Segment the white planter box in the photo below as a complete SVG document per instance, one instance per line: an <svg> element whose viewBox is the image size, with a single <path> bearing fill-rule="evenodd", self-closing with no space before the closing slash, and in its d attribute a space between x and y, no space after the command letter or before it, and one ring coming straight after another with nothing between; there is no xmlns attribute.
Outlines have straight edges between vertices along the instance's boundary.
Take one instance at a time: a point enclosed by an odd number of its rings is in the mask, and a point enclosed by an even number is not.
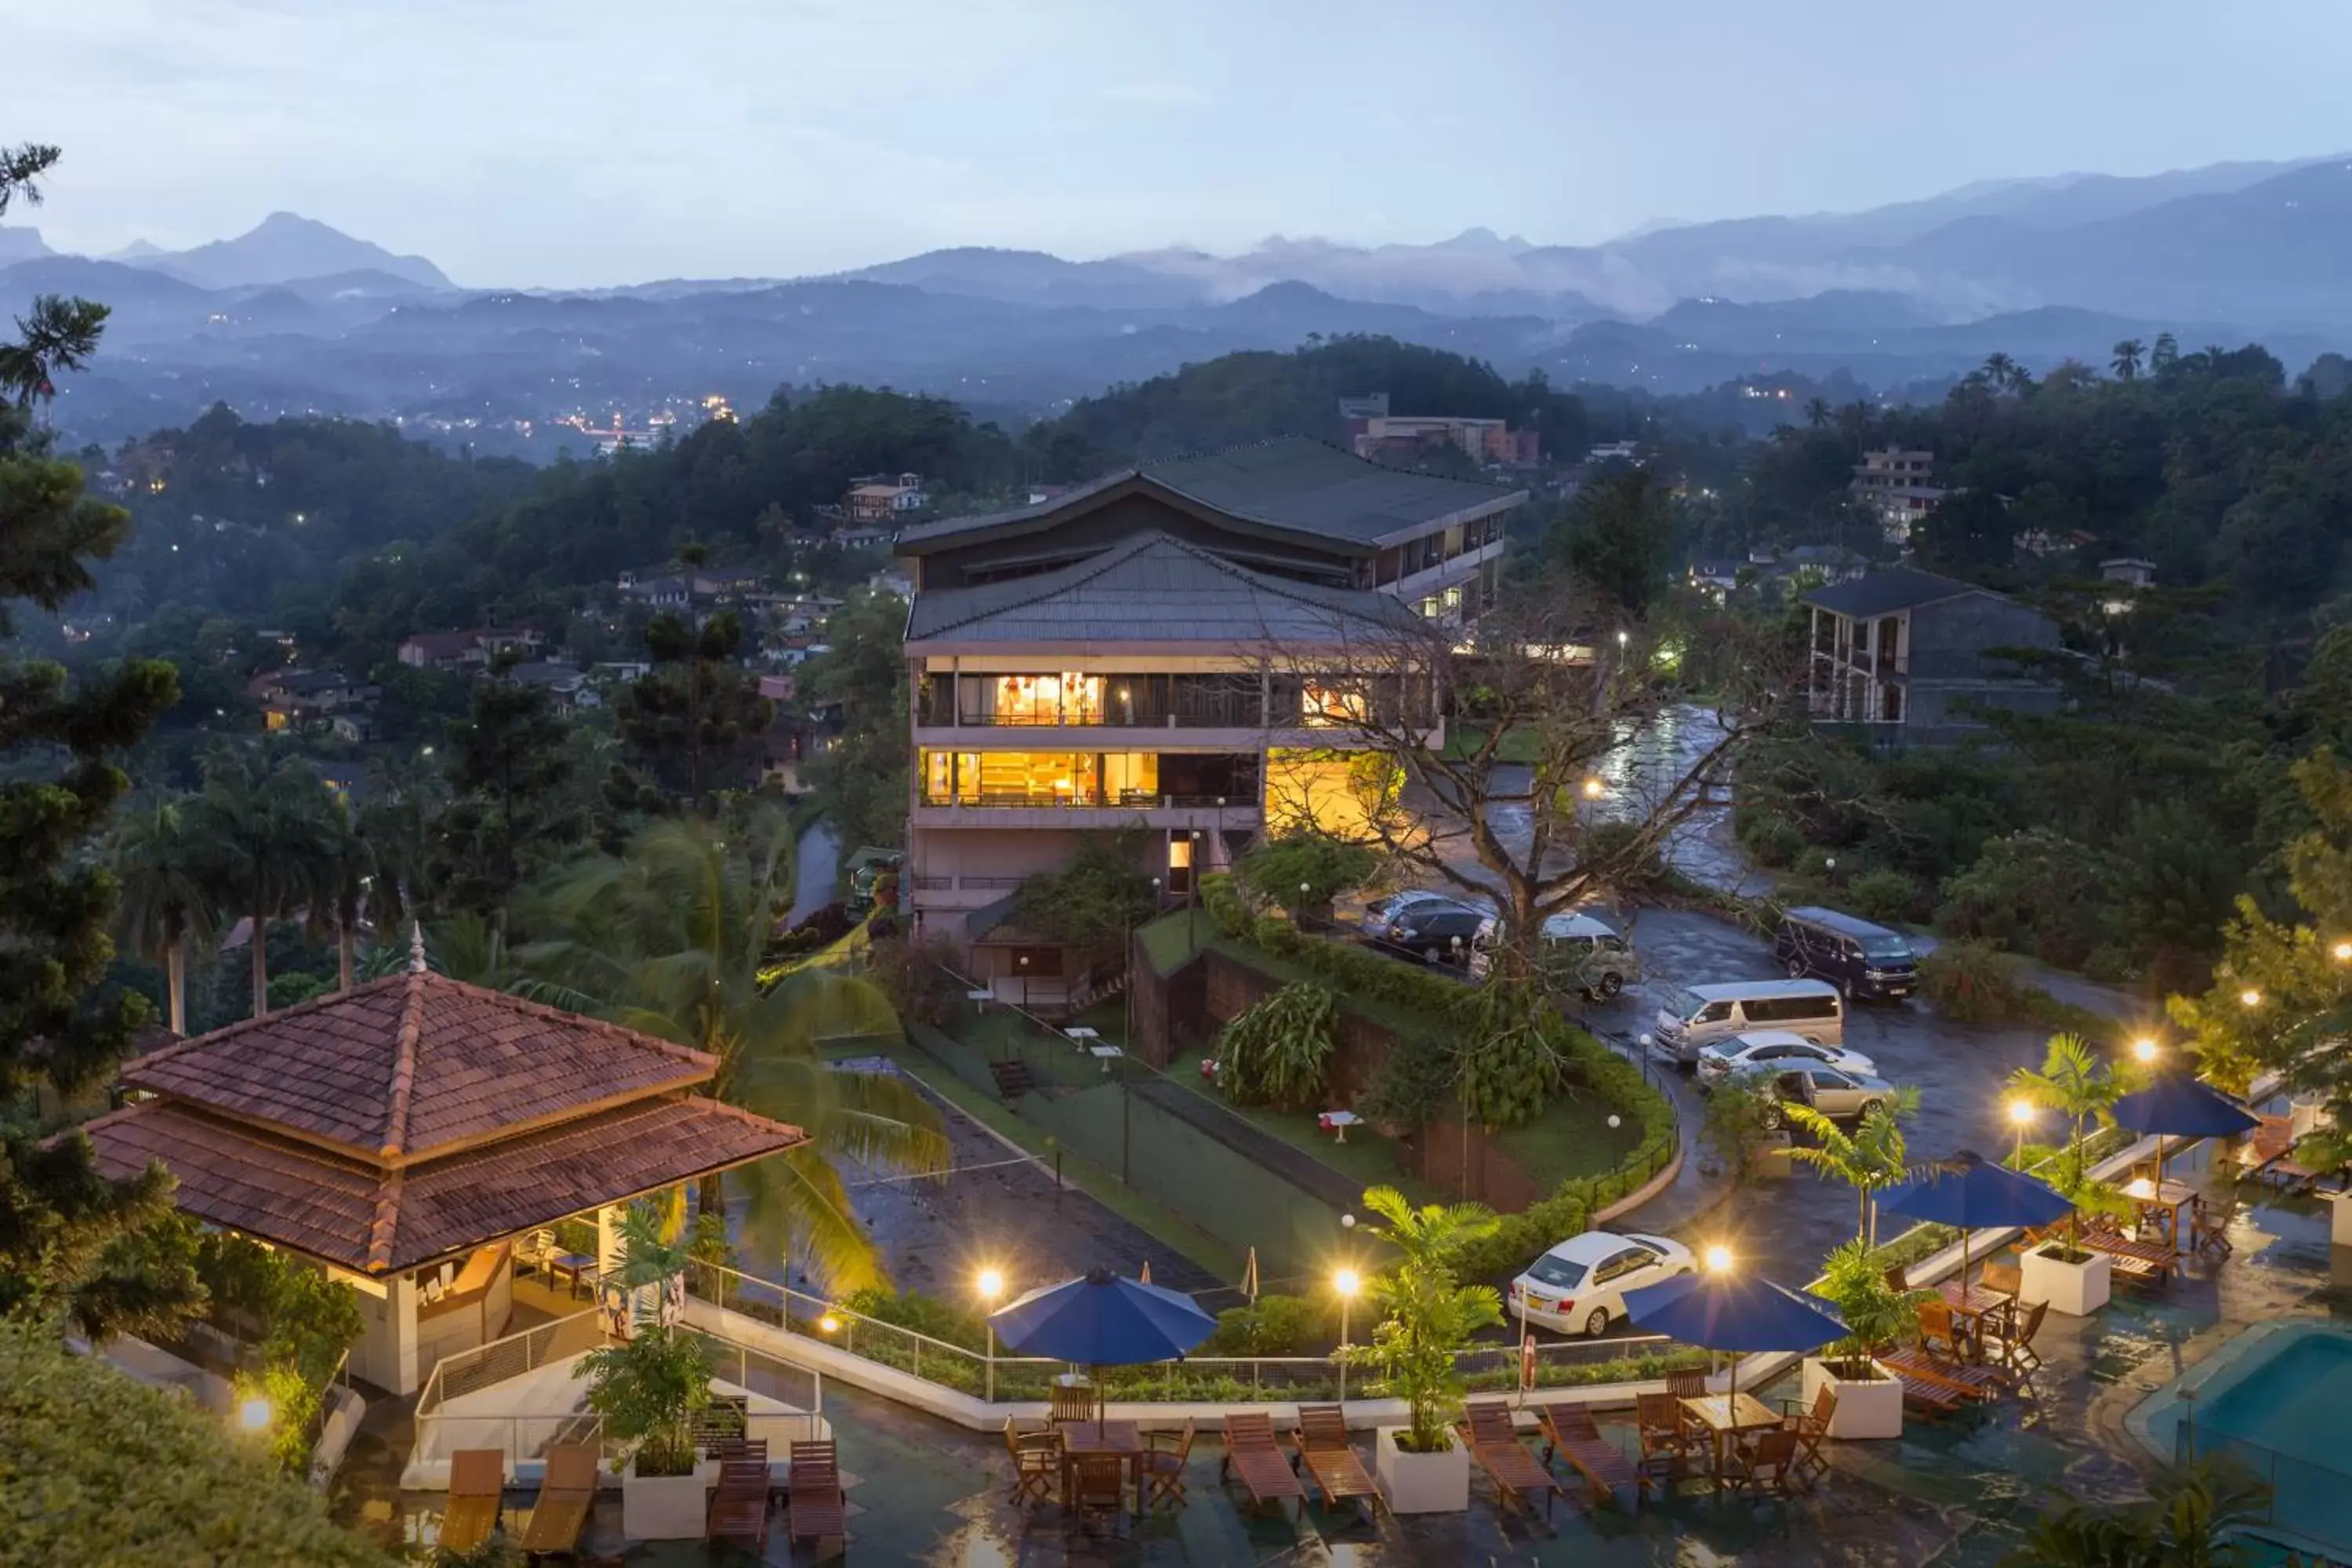
<svg viewBox="0 0 2352 1568"><path fill-rule="evenodd" d="M1902 1435L1904 1416L1901 1383L1885 1376L1870 1381L1847 1380L1833 1373L1823 1361L1809 1358L1802 1363L1801 1386L1804 1410L1810 1413L1823 1385L1835 1391L1837 1406L1828 1429L1828 1436L1838 1440L1868 1440L1897 1438Z"/></svg>
<svg viewBox="0 0 2352 1568"><path fill-rule="evenodd" d="M623 1533L631 1540L701 1539L705 1530L709 1491L718 1477L717 1461L703 1461L688 1476L643 1478L636 1475L633 1468L622 1477Z"/></svg>
<svg viewBox="0 0 2352 1568"><path fill-rule="evenodd" d="M2092 1253L2084 1263L2071 1263L2049 1255L2047 1248L2037 1247L2021 1254L2021 1300L2027 1304L2047 1303L2053 1311L2076 1317L2086 1316L2106 1304L2111 1298L2112 1259L2105 1254Z"/></svg>
<svg viewBox="0 0 2352 1568"><path fill-rule="evenodd" d="M1448 1451L1437 1454L1405 1453L1397 1447L1395 1438L1404 1427L1379 1427L1376 1441L1376 1475L1393 1514L1465 1511L1469 1504L1470 1460L1467 1449L1457 1438Z"/></svg>
<svg viewBox="0 0 2352 1568"><path fill-rule="evenodd" d="M2331 1244L2336 1247L2352 1247L2352 1193L2327 1194L2331 1206Z"/></svg>

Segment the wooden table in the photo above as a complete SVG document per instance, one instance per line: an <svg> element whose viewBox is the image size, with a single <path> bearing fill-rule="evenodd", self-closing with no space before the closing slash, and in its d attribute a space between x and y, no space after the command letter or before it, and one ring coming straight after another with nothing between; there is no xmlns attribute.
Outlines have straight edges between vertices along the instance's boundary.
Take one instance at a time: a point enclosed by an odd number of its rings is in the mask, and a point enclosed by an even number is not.
<svg viewBox="0 0 2352 1568"><path fill-rule="evenodd" d="M597 1258L588 1255L566 1252L554 1254L544 1261L551 1278L563 1278L567 1282L567 1295L576 1296L583 1285L596 1277L598 1270Z"/></svg>
<svg viewBox="0 0 2352 1568"><path fill-rule="evenodd" d="M1131 1421L1066 1421L1057 1424L1064 1454L1063 1496L1066 1500L1072 1495L1071 1460L1083 1456L1115 1455L1124 1459L1135 1494L1137 1513L1142 1513L1142 1468L1146 1448L1138 1425Z"/></svg>
<svg viewBox="0 0 2352 1568"><path fill-rule="evenodd" d="M1713 1471L1719 1480L1724 1469L1727 1441L1747 1432L1778 1427L1781 1418L1759 1400L1745 1393L1735 1395L1711 1395L1685 1398L1681 1403L1685 1412L1710 1432Z"/></svg>
<svg viewBox="0 0 2352 1568"><path fill-rule="evenodd" d="M2124 1194L2137 1204L2144 1219L2154 1215L2176 1252L2189 1250L2182 1242L2183 1236L2193 1236L2193 1226L2185 1216L2196 1201L2196 1191L2187 1184L2168 1179L2159 1184L2149 1177L2140 1177L2123 1187Z"/></svg>
<svg viewBox="0 0 2352 1568"><path fill-rule="evenodd" d="M1975 1341L1978 1353L1981 1358L1983 1348L1983 1322L1986 1318L2006 1310L2012 1305L2014 1299L2011 1294L1980 1285L1963 1285L1955 1280L1944 1282L1939 1288L1939 1295L1952 1311L1957 1326Z"/></svg>

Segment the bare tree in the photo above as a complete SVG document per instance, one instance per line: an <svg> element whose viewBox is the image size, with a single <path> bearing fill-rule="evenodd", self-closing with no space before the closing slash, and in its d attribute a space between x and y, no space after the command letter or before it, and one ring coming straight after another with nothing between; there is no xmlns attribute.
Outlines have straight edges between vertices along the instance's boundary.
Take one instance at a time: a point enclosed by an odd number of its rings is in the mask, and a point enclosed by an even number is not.
<svg viewBox="0 0 2352 1568"><path fill-rule="evenodd" d="M1498 978L1532 978L1544 920L1624 888L1658 865L1675 834L1704 809L1727 802L1735 762L1756 739L1803 714L1802 651L1780 626L1679 602L1637 622L1556 579L1527 584L1467 627L1349 621L1313 645L1278 648L1272 678L1276 717L1297 710L1307 729L1332 731L1334 752L1352 754L1361 822L1346 825L1402 862L1464 890L1494 898L1502 914L1494 963ZM1286 795L1280 777L1270 790L1277 813L1315 816L1316 803Z"/></svg>

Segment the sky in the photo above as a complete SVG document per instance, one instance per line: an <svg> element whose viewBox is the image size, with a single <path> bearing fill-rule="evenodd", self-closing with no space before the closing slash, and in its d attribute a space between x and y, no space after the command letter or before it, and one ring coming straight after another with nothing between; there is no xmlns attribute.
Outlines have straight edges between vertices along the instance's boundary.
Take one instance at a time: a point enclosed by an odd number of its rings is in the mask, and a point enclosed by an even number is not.
<svg viewBox="0 0 2352 1568"><path fill-rule="evenodd" d="M1496 0L1436 6L1421 0L0 0L0 143L38 140L65 148L43 208L11 213L59 248L98 254L142 238L173 249L244 231L273 210L294 210L400 252L425 254L463 285L582 287L671 277L787 276L837 270L947 245L1013 246L1082 258L1180 243L1230 253L1277 234L1360 243L1434 241L1476 225L1549 244L1592 244L1650 221L1863 208L1989 178L2087 170L2118 174L2352 151L2352 101L2340 79L2352 49L2352 3L2315 0L1970 0L1965 6L1854 0Z"/></svg>

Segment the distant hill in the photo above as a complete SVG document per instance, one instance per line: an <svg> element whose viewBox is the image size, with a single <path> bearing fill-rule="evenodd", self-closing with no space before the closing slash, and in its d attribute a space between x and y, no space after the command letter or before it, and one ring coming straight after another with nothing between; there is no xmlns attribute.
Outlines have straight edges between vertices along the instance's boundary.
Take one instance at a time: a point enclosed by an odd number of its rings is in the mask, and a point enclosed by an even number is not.
<svg viewBox="0 0 2352 1568"><path fill-rule="evenodd" d="M240 237L175 252L154 252L137 258L136 264L208 288L254 287L359 271L379 271L428 289L448 291L456 287L433 263L418 256L398 256L374 244L350 237L322 223L287 212L277 212Z"/></svg>
<svg viewBox="0 0 2352 1568"><path fill-rule="evenodd" d="M44 241L38 229L26 226L0 226L0 267L46 257L54 254Z"/></svg>

